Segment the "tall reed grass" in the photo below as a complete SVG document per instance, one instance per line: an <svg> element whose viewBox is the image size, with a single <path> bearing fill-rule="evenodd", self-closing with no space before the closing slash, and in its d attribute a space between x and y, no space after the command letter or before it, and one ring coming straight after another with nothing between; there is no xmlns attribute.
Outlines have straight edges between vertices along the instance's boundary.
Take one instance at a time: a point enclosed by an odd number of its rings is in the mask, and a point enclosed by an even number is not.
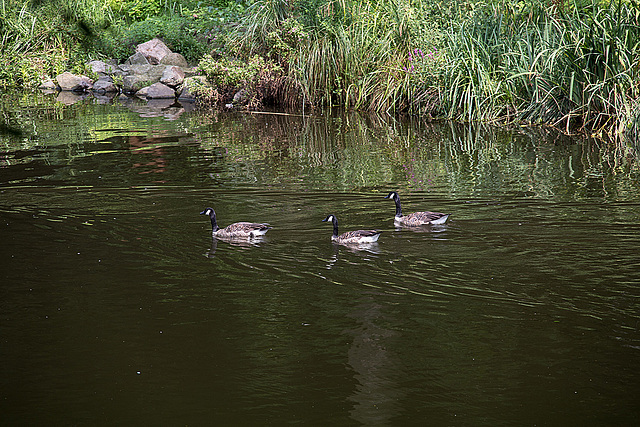
<svg viewBox="0 0 640 427"><path fill-rule="evenodd" d="M331 105L382 112L406 112L467 121L545 123L571 131L581 130L594 134L621 134L637 126L640 72L640 14L637 0L532 2L472 2L455 5L445 1L446 13L438 13L430 3L404 0L383 0L376 2L337 0L311 0L292 3L284 0L257 0L231 37L237 52L258 53L275 56L283 61L293 88L302 91L304 101L314 105ZM279 27L296 28L305 38L292 43Z"/></svg>
<svg viewBox="0 0 640 427"><path fill-rule="evenodd" d="M411 50L411 46L418 40L418 10L407 0L368 2L340 0L298 2L297 7L292 7L290 2L279 0L263 0L253 3L250 11L230 38L237 50L274 56L274 47L280 50L275 56L286 59L285 67L289 73L289 78L297 82L291 87L302 88L304 103L381 111L388 111L409 108L412 88L408 86L401 65ZM288 36L277 31L284 26L290 31L295 28L305 36L293 44Z"/></svg>
<svg viewBox="0 0 640 427"><path fill-rule="evenodd" d="M443 81L444 88L442 101L448 118L472 120L501 120L551 124L570 132L580 130L595 134L621 134L633 119L640 97L640 10L635 2L615 1L604 7L595 2L584 7L577 3L565 4L563 8L533 4L524 12L507 3L483 11L448 34L447 41L448 59Z"/></svg>

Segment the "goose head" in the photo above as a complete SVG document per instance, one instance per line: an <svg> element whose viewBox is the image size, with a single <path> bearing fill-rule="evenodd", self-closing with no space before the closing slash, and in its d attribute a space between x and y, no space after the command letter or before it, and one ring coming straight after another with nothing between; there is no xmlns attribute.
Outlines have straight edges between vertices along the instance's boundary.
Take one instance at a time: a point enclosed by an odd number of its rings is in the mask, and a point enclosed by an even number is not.
<svg viewBox="0 0 640 427"><path fill-rule="evenodd" d="M397 201L399 200L399 196L397 192L393 191L388 194L388 195L383 198L387 199L391 199L395 201Z"/></svg>
<svg viewBox="0 0 640 427"><path fill-rule="evenodd" d="M336 217L333 215L331 214L326 217L326 218L322 220L322 222L326 222L330 221L332 222L337 221Z"/></svg>
<svg viewBox="0 0 640 427"><path fill-rule="evenodd" d="M403 216L402 214L402 210L399 196L397 192L393 191L383 198L387 199L391 199L395 202L396 208L396 214L395 216L399 218Z"/></svg>

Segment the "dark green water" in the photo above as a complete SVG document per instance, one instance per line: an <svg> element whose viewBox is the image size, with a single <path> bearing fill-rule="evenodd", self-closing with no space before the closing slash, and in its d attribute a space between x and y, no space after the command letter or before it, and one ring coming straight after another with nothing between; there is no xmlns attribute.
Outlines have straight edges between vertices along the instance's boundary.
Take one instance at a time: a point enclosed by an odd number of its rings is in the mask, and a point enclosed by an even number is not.
<svg viewBox="0 0 640 427"><path fill-rule="evenodd" d="M3 425L506 425L636 425L640 420L640 167L631 150L532 130L503 131L446 124L423 124L343 114L308 116L184 112L178 108L150 109L124 100L105 105L88 100L67 107L43 98L3 98L4 123L0 143L0 412ZM198 212L214 206L222 226L241 220L270 222L273 228L258 244L232 244L211 239L209 222ZM392 189L400 192L405 211L432 210L452 213L447 225L418 232L393 228L393 202L382 198ZM331 212L339 218L342 231L372 227L384 230L378 244L363 250L332 245L330 225L320 221Z"/></svg>

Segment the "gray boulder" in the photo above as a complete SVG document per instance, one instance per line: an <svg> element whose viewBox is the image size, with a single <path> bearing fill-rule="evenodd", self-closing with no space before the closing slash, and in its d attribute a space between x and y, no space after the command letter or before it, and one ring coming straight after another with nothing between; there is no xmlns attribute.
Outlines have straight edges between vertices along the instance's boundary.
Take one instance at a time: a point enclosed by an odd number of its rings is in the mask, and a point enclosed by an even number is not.
<svg viewBox="0 0 640 427"><path fill-rule="evenodd" d="M192 77L199 76L201 75L198 67L197 66L195 67L183 68L183 70L185 73L185 78L188 77Z"/></svg>
<svg viewBox="0 0 640 427"><path fill-rule="evenodd" d="M46 79L42 81L41 86L40 84L39 89L46 90L56 90L57 88L57 86L55 82L50 78L46 78Z"/></svg>
<svg viewBox="0 0 640 427"><path fill-rule="evenodd" d="M147 80L141 75L128 75L123 78L123 91L126 93L134 93L147 86L153 83Z"/></svg>
<svg viewBox="0 0 640 427"><path fill-rule="evenodd" d="M154 39L139 45L136 47L136 51L144 55L151 65L155 65L159 64L162 59L168 54L172 53L170 49L158 38L154 38Z"/></svg>
<svg viewBox="0 0 640 427"><path fill-rule="evenodd" d="M168 99L170 98L175 99L175 90L167 86L162 83L158 82L151 85L152 86L145 87L136 92L136 96L143 98L156 99Z"/></svg>
<svg viewBox="0 0 640 427"><path fill-rule="evenodd" d="M66 91L83 92L91 88L94 82L86 76L76 75L69 72L65 72L55 78L57 82L62 91Z"/></svg>
<svg viewBox="0 0 640 427"><path fill-rule="evenodd" d="M160 82L168 86L176 87L183 83L185 77L185 73L180 67L176 66L166 66L161 77Z"/></svg>
<svg viewBox="0 0 640 427"><path fill-rule="evenodd" d="M135 54L131 56L125 61L124 65L147 65L150 63L149 62L144 54L140 52L136 52Z"/></svg>
<svg viewBox="0 0 640 427"><path fill-rule="evenodd" d="M107 76L99 79L93 84L93 91L100 93L115 92L119 91L113 82L113 79Z"/></svg>
<svg viewBox="0 0 640 427"><path fill-rule="evenodd" d="M93 72L102 75L110 75L114 73L117 69L114 65L108 64L102 61L96 60L91 61L87 64Z"/></svg>
<svg viewBox="0 0 640 427"><path fill-rule="evenodd" d="M172 65L177 66L183 68L188 68L188 64L185 58L180 54L171 52L163 57L160 62L160 64L165 65Z"/></svg>
<svg viewBox="0 0 640 427"><path fill-rule="evenodd" d="M123 79L123 90L127 93L134 93L144 87L160 81L164 72L165 66L141 65L124 65L119 67L128 74Z"/></svg>

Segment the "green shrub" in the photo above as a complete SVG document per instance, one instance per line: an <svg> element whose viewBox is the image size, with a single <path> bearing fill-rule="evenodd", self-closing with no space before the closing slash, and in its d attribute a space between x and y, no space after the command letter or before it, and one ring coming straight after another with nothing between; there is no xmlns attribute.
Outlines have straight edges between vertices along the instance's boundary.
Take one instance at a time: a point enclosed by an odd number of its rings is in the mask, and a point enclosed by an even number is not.
<svg viewBox="0 0 640 427"><path fill-rule="evenodd" d="M243 84L254 79L257 73L266 66L263 58L259 56L254 56L247 62L239 60L227 59L216 60L210 55L206 55L200 62L198 67L201 72L206 76L208 81L218 88L237 88Z"/></svg>

